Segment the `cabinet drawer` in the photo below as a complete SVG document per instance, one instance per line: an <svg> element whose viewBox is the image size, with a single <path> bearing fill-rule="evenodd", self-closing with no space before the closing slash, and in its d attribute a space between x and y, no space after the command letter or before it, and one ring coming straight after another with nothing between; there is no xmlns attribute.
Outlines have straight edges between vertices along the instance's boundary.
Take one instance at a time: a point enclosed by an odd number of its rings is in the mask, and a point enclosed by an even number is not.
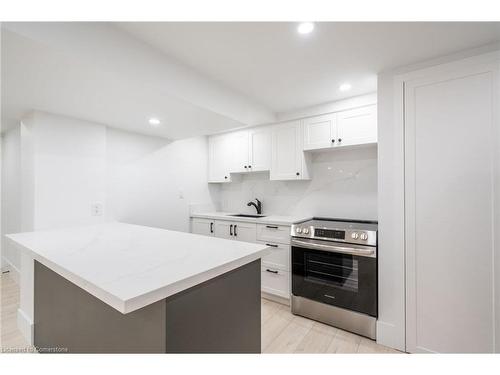
<svg viewBox="0 0 500 375"><path fill-rule="evenodd" d="M276 243L290 244L290 226L284 226L268 224L257 224L257 240L259 241Z"/></svg>
<svg viewBox="0 0 500 375"><path fill-rule="evenodd" d="M262 265L267 266L280 269L284 271L290 271L290 245L283 244L271 242L258 241L258 243L269 246L271 250L270 254L262 258Z"/></svg>
<svg viewBox="0 0 500 375"><path fill-rule="evenodd" d="M290 273L286 271L281 270L263 265L261 269L261 290L264 292L282 297L287 299L290 298Z"/></svg>

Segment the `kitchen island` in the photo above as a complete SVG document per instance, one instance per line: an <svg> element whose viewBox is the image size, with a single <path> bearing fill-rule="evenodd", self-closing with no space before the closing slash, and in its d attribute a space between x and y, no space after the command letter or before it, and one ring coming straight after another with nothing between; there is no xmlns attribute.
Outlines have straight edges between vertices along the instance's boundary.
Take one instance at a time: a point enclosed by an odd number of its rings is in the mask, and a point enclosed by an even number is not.
<svg viewBox="0 0 500 375"><path fill-rule="evenodd" d="M34 346L48 348L61 348L73 353L126 353L130 352L167 353L260 353L260 258L268 253L267 246L221 239L149 227L114 222L91 226L7 235L19 250L30 254L34 260Z"/></svg>

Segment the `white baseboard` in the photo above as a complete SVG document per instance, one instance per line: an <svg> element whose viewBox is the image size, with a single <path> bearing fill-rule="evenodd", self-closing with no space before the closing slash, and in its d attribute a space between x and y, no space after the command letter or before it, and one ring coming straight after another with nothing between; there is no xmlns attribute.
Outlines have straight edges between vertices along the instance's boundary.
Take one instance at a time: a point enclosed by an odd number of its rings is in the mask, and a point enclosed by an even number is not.
<svg viewBox="0 0 500 375"><path fill-rule="evenodd" d="M17 311L17 325L22 335L28 343L29 345L33 345L34 337L34 325L32 320L19 308Z"/></svg>
<svg viewBox="0 0 500 375"><path fill-rule="evenodd" d="M14 266L7 258L3 257L2 260L2 264L4 265L2 268L2 272L9 271L9 277L11 277L18 286L19 284L20 277L20 273L19 269Z"/></svg>
<svg viewBox="0 0 500 375"><path fill-rule="evenodd" d="M286 305L286 306L290 306L290 299L288 299L265 292L261 292L261 297L278 303Z"/></svg>
<svg viewBox="0 0 500 375"><path fill-rule="evenodd" d="M404 329L402 333L394 324L392 324L378 320L376 328L377 343L403 352L406 350L405 345L405 340Z"/></svg>

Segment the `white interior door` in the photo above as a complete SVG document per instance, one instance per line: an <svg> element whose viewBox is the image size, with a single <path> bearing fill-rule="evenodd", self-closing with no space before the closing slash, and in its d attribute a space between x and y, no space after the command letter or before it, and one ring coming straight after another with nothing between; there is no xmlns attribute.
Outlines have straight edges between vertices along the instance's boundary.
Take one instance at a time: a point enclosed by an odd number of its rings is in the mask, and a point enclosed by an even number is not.
<svg viewBox="0 0 500 375"><path fill-rule="evenodd" d="M495 309L495 286L495 269L498 275L499 245L493 239L499 236L499 170L498 73L498 64L430 74L425 78L405 83L405 150L406 288L406 328L407 352L494 352L496 320L499 316Z"/></svg>

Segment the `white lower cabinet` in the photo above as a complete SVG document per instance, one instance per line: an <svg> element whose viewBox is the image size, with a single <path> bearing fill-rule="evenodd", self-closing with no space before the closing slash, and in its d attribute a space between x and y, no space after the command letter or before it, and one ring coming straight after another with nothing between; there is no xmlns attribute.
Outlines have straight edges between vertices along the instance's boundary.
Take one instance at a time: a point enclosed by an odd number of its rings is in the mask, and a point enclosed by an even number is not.
<svg viewBox="0 0 500 375"><path fill-rule="evenodd" d="M193 218L191 221L191 232L195 234L198 234L210 236L214 236L215 229L214 226L214 220L210 219L198 218Z"/></svg>
<svg viewBox="0 0 500 375"><path fill-rule="evenodd" d="M261 271L261 290L264 292L284 298L289 299L290 297L290 272L267 266L264 264L262 264Z"/></svg>
<svg viewBox="0 0 500 375"><path fill-rule="evenodd" d="M233 227L234 239L239 241L250 242L256 242L256 224L254 223L235 222Z"/></svg>
<svg viewBox="0 0 500 375"><path fill-rule="evenodd" d="M233 239L233 223L228 221L215 220L215 237L227 239Z"/></svg>
<svg viewBox="0 0 500 375"><path fill-rule="evenodd" d="M201 234L239 241L251 242L266 245L270 248L270 253L261 259L261 287L263 292L286 299L290 298L291 272L290 257L291 259L290 237L290 226L283 225L261 224L224 220L217 220L206 218L191 218L191 233Z"/></svg>
<svg viewBox="0 0 500 375"><path fill-rule="evenodd" d="M256 242L256 224L254 223L237 222L221 220L216 220L214 225L215 229L215 237L230 239L247 242Z"/></svg>
<svg viewBox="0 0 500 375"><path fill-rule="evenodd" d="M268 242L258 241L258 243L269 246L271 249L271 253L268 255L262 258L262 263L268 266L286 271L290 271L290 245Z"/></svg>
<svg viewBox="0 0 500 375"><path fill-rule="evenodd" d="M290 253L291 255L290 245L275 242L265 241L257 241L260 243L269 246L271 249L271 253L262 258L262 264L261 268L262 272L261 277L261 287L262 291L271 294L287 299L290 298Z"/></svg>
<svg viewBox="0 0 500 375"><path fill-rule="evenodd" d="M267 224L257 224L257 240L264 242L281 243L290 244L290 226L279 225Z"/></svg>

